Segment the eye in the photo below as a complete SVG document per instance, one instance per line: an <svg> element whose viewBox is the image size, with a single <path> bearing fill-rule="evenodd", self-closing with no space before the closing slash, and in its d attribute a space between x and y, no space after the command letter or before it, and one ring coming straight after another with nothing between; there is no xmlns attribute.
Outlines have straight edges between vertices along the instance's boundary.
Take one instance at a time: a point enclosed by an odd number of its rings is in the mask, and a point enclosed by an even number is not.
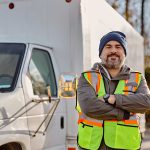
<svg viewBox="0 0 150 150"><path fill-rule="evenodd" d="M117 49L121 49L123 47L121 45L117 45L116 47Z"/></svg>
<svg viewBox="0 0 150 150"><path fill-rule="evenodd" d="M106 45L105 48L109 49L113 46L110 45Z"/></svg>

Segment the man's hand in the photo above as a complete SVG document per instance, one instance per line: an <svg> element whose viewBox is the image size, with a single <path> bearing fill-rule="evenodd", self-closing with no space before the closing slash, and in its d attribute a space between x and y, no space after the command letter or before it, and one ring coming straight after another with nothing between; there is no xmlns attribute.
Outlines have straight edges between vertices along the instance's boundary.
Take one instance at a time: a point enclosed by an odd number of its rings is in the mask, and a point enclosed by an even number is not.
<svg viewBox="0 0 150 150"><path fill-rule="evenodd" d="M115 104L116 100L116 99L114 95L110 95L109 99L108 100L109 103L113 105Z"/></svg>

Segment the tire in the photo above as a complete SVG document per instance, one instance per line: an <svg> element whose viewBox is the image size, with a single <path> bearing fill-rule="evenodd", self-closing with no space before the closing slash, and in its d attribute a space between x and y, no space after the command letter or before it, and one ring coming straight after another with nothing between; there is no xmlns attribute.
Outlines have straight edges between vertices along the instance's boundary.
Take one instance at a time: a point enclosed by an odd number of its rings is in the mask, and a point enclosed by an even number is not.
<svg viewBox="0 0 150 150"><path fill-rule="evenodd" d="M0 147L0 150L22 150L21 146L19 144L15 143L10 143L6 144Z"/></svg>

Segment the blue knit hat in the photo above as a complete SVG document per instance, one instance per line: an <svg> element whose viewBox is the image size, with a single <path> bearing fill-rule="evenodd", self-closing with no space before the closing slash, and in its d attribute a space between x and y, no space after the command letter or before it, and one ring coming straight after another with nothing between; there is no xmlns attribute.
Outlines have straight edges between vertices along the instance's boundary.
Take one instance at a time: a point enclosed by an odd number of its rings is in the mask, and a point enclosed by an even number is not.
<svg viewBox="0 0 150 150"><path fill-rule="evenodd" d="M126 56L127 54L127 47L126 38L125 34L119 31L114 31L110 32L103 36L100 41L99 50L99 58L105 45L110 41L116 41L120 43L124 50Z"/></svg>

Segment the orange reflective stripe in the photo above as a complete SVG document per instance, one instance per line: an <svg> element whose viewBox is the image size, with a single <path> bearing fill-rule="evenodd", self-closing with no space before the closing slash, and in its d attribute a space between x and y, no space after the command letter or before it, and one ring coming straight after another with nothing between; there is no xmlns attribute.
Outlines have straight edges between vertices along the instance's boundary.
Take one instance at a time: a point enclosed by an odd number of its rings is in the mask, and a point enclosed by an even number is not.
<svg viewBox="0 0 150 150"><path fill-rule="evenodd" d="M137 120L124 120L124 123L127 124L134 124L138 125L138 124Z"/></svg>
<svg viewBox="0 0 150 150"><path fill-rule="evenodd" d="M124 122L124 124L135 124L138 125L138 121L137 120L122 120L121 122ZM117 120L107 120L107 122L118 122ZM120 122L120 121L119 122Z"/></svg>
<svg viewBox="0 0 150 150"><path fill-rule="evenodd" d="M100 88L100 83L101 77L99 73L98 75L98 79L96 87L96 92L97 94Z"/></svg>
<svg viewBox="0 0 150 150"><path fill-rule="evenodd" d="M128 95L128 92L129 88L130 87L126 86L124 88L125 93L124 91L125 96L126 95Z"/></svg>
<svg viewBox="0 0 150 150"><path fill-rule="evenodd" d="M85 123L89 125L101 127L103 126L103 124L99 122L96 122L88 120L81 118L83 119L79 119L78 121L78 125L80 123Z"/></svg>
<svg viewBox="0 0 150 150"><path fill-rule="evenodd" d="M117 120L105 120L108 122L117 122Z"/></svg>
<svg viewBox="0 0 150 150"><path fill-rule="evenodd" d="M104 125L101 123L92 121L86 120L84 120L84 122L90 125L99 126L97 127L102 127Z"/></svg>
<svg viewBox="0 0 150 150"><path fill-rule="evenodd" d="M78 124L85 121L84 120L83 118L82 118L80 119L78 119Z"/></svg>
<svg viewBox="0 0 150 150"><path fill-rule="evenodd" d="M135 76L135 81L138 85L139 79L139 73L136 73ZM137 87L132 88L134 89L135 92L137 88Z"/></svg>
<svg viewBox="0 0 150 150"><path fill-rule="evenodd" d="M91 73L88 72L87 75L89 81L92 85L92 80Z"/></svg>
<svg viewBox="0 0 150 150"><path fill-rule="evenodd" d="M135 83L136 81L137 85L139 81L139 73L136 73Z"/></svg>

